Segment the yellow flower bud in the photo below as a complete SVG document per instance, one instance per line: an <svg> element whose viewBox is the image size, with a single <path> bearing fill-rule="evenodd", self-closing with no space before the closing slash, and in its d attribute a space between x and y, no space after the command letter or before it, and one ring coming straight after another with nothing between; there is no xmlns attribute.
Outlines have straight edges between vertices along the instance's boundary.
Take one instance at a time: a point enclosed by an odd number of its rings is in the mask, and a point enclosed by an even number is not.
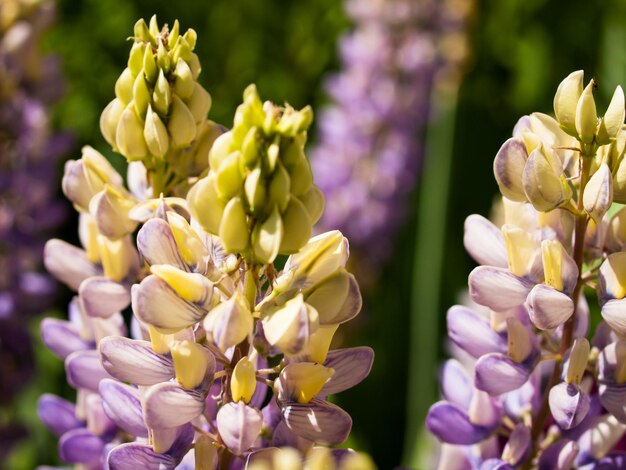
<svg viewBox="0 0 626 470"><path fill-rule="evenodd" d="M323 324L310 336L309 341L302 353L305 356L314 362L323 364L325 362L333 336L339 327L339 324L324 326Z"/></svg>
<svg viewBox="0 0 626 470"><path fill-rule="evenodd" d="M151 18L149 22L149 28L150 34L156 37L160 33L160 29L158 26L156 14L151 17Z"/></svg>
<svg viewBox="0 0 626 470"><path fill-rule="evenodd" d="M538 241L532 234L512 225L505 224L502 228L502 232L506 246L509 269L514 275L522 277L528 275L531 271L539 244Z"/></svg>
<svg viewBox="0 0 626 470"><path fill-rule="evenodd" d="M133 98L133 87L135 79L129 68L126 68L117 80L115 86L115 94L118 99L126 106Z"/></svg>
<svg viewBox="0 0 626 470"><path fill-rule="evenodd" d="M114 281L120 282L127 275L130 265L130 255L127 239L111 240L102 235L98 235L97 239L101 261L104 273L104 275Z"/></svg>
<svg viewBox="0 0 626 470"><path fill-rule="evenodd" d="M160 70L165 73L169 73L171 65L171 60L170 56L163 43L160 40L157 50L157 65Z"/></svg>
<svg viewBox="0 0 626 470"><path fill-rule="evenodd" d="M89 207L91 213L96 221L100 233L111 239L118 239L133 232L137 226L137 222L130 219L129 214L130 210L134 207L136 202L134 198L124 191L123 192L109 184L105 184L104 189L92 198Z"/></svg>
<svg viewBox="0 0 626 470"><path fill-rule="evenodd" d="M528 199L538 211L546 212L554 209L567 201L571 198L572 191L565 178L559 158L552 149L546 149L542 146L536 149L529 155L524 169L523 180L524 190Z"/></svg>
<svg viewBox="0 0 626 470"><path fill-rule="evenodd" d="M561 127L569 134L573 136L577 136L575 121L576 117L576 110L579 99L583 91L583 71L579 70L572 73L559 84L554 100L554 109L556 117Z"/></svg>
<svg viewBox="0 0 626 470"><path fill-rule="evenodd" d="M168 44L170 48L174 47L179 38L180 34L180 26L178 20L175 20L172 28L170 32L169 33L168 40Z"/></svg>
<svg viewBox="0 0 626 470"><path fill-rule="evenodd" d="M288 388L287 393L300 403L305 404L311 401L320 391L334 373L334 369L326 367L320 364L316 364L304 362L298 363L291 363L286 366L281 373L281 380Z"/></svg>
<svg viewBox="0 0 626 470"><path fill-rule="evenodd" d="M310 334L318 329L319 321L319 316L314 307L305 303L302 294L298 294L283 305L270 308L264 314L262 321L266 338L271 345L275 345L283 351L286 356L293 356L299 354L307 344Z"/></svg>
<svg viewBox="0 0 626 470"><path fill-rule="evenodd" d="M153 351L158 354L168 354L170 351L170 345L172 342L173 335L164 334L155 329L152 325L148 324L147 326Z"/></svg>
<svg viewBox="0 0 626 470"><path fill-rule="evenodd" d="M186 62L182 59L178 59L174 73L175 78L174 81L174 91L181 99L185 100L191 96L194 90L194 86L195 82L192 75L191 70Z"/></svg>
<svg viewBox="0 0 626 470"><path fill-rule="evenodd" d="M255 262L263 265L272 263L277 256L284 234L283 221L276 207L264 222L257 222L251 235L252 247Z"/></svg>
<svg viewBox="0 0 626 470"><path fill-rule="evenodd" d="M176 379L185 389L193 389L199 386L204 379L210 360L210 353L207 349L192 341L185 340L181 341L174 341L171 345L171 352L174 365Z"/></svg>
<svg viewBox="0 0 626 470"><path fill-rule="evenodd" d="M254 166L258 162L259 144L260 137L257 126L252 126L248 131L246 135L242 144L242 154L245 165L250 168Z"/></svg>
<svg viewBox="0 0 626 470"><path fill-rule="evenodd" d="M172 100L172 93L168 82L165 77L163 69L161 69L154 89L152 97L154 108L163 118L169 114L169 110Z"/></svg>
<svg viewBox="0 0 626 470"><path fill-rule="evenodd" d="M142 69L143 65L143 58L145 50L147 49L145 44L140 42L135 42L132 47L129 55L128 66L133 76L139 75Z"/></svg>
<svg viewBox="0 0 626 470"><path fill-rule="evenodd" d="M270 204L277 205L280 212L284 212L290 200L290 192L291 178L285 168L279 161L275 167L274 175L269 185L269 192Z"/></svg>
<svg viewBox="0 0 626 470"><path fill-rule="evenodd" d="M163 157L167 152L169 148L169 136L166 128L157 113L153 112L152 107L148 105L144 129L144 137L150 154L159 157Z"/></svg>
<svg viewBox="0 0 626 470"><path fill-rule="evenodd" d="M233 138L232 132L230 131L223 134L216 138L214 143L209 153L209 162L210 168L214 170L214 171L218 169L222 163L231 153Z"/></svg>
<svg viewBox="0 0 626 470"><path fill-rule="evenodd" d="M137 160L146 156L148 152L147 146L143 134L144 123L141 121L134 108L132 100L127 106L121 115L116 132L116 143L119 150L128 160Z"/></svg>
<svg viewBox="0 0 626 470"><path fill-rule="evenodd" d="M236 365L233 371L230 382L232 399L236 402L242 400L246 403L250 401L256 388L256 369L248 357L242 357Z"/></svg>
<svg viewBox="0 0 626 470"><path fill-rule="evenodd" d="M595 102L593 95L593 89L595 86L595 80L592 79L584 90L578 101L575 120L576 128L579 137L581 141L588 144L592 142L594 138L598 122L598 119Z"/></svg>
<svg viewBox="0 0 626 470"><path fill-rule="evenodd" d="M335 470L334 460L330 451L330 449L323 447L315 447L310 450L307 454L303 470Z"/></svg>
<svg viewBox="0 0 626 470"><path fill-rule="evenodd" d="M266 201L266 187L263 180L262 173L260 168L256 168L247 175L244 184L244 193L246 197L246 201L252 213L255 214L262 210Z"/></svg>
<svg viewBox="0 0 626 470"><path fill-rule="evenodd" d="M243 175L241 174L240 167L241 152L236 151L227 156L216 171L216 187L218 195L222 200L227 201L234 197L240 193L243 180Z"/></svg>
<svg viewBox="0 0 626 470"><path fill-rule="evenodd" d="M164 265L152 265L150 268L151 273L155 275L167 283L180 297L189 302L200 304L205 304L210 303L212 296L213 288L210 282L202 275L198 273L191 273L183 271L171 265L162 264Z"/></svg>
<svg viewBox="0 0 626 470"><path fill-rule="evenodd" d="M587 365L590 349L589 341L583 337L576 339L571 349L565 380L568 383L580 384L585 372Z"/></svg>
<svg viewBox="0 0 626 470"><path fill-rule="evenodd" d="M174 212L167 213L167 220L172 232L179 250L184 261L191 266L200 264L209 254L203 242L195 231L191 227L185 218Z"/></svg>
<svg viewBox="0 0 626 470"><path fill-rule="evenodd" d="M298 160L295 165L287 168L291 179L291 190L292 194L299 196L307 192L313 183L313 176L309 162L306 157Z"/></svg>
<svg viewBox="0 0 626 470"><path fill-rule="evenodd" d="M100 119L100 130L106 141L115 149L117 148L115 139L116 137L116 132L118 123L124 110L124 104L120 99L116 98L107 105L107 106L102 113Z"/></svg>
<svg viewBox="0 0 626 470"><path fill-rule="evenodd" d="M288 254L297 252L303 246L307 243L311 235L312 227L312 223L308 213L304 205L299 199L292 197L289 201L287 208L283 215L283 221L285 229L284 234L280 248L280 252Z"/></svg>
<svg viewBox="0 0 626 470"><path fill-rule="evenodd" d="M144 19L142 18L135 23L134 28L134 39L146 42L154 42L154 38L152 36Z"/></svg>
<svg viewBox="0 0 626 470"><path fill-rule="evenodd" d="M238 197L234 197L229 201L224 210L219 227L219 236L227 253L242 253L248 248L250 235L247 219L241 199Z"/></svg>
<svg viewBox="0 0 626 470"><path fill-rule="evenodd" d="M212 104L212 100L210 95L198 82L194 82L192 94L188 102L188 108L194 119L198 123L206 119Z"/></svg>
<svg viewBox="0 0 626 470"><path fill-rule="evenodd" d="M218 451L215 444L213 442L207 435L199 434L195 441L194 446L195 466L195 470L216 470L218 463Z"/></svg>
<svg viewBox="0 0 626 470"><path fill-rule="evenodd" d="M604 215L612 205L613 199L613 181L610 169L606 163L602 163L596 172L591 177L584 189L583 198L583 205L585 210L593 219L598 224L600 223Z"/></svg>
<svg viewBox="0 0 626 470"><path fill-rule="evenodd" d="M542 260L544 272L545 284L552 287L557 290L562 291L563 289L562 269L564 248L558 240L543 240L541 244Z"/></svg>
<svg viewBox="0 0 626 470"><path fill-rule="evenodd" d="M143 63L142 65L145 78L150 85L154 85L158 77L158 71L155 58L151 47L147 47L144 52Z"/></svg>
<svg viewBox="0 0 626 470"><path fill-rule="evenodd" d="M610 254L601 267L601 271L603 275L606 290L610 293L612 298L619 299L626 297L626 251Z"/></svg>
<svg viewBox="0 0 626 470"><path fill-rule="evenodd" d="M305 291L305 302L317 310L321 323L325 325L346 321L340 318L344 305L352 288L356 283L353 275L342 268L335 273Z"/></svg>
<svg viewBox="0 0 626 470"><path fill-rule="evenodd" d="M195 120L189 109L179 97L172 94L172 105L168 123L167 125L173 147L186 147L192 142L196 134L196 129Z"/></svg>
<svg viewBox="0 0 626 470"><path fill-rule="evenodd" d="M223 216L225 205L218 197L214 173L210 173L207 177L200 179L190 190L187 196L189 208L193 217L200 225L205 230L214 234L218 234Z"/></svg>
<svg viewBox="0 0 626 470"><path fill-rule="evenodd" d="M135 107L136 113L141 117L145 116L148 106L150 102L150 92L147 84L142 73L137 75L137 76L134 82L133 89L133 99Z"/></svg>
<svg viewBox="0 0 626 470"><path fill-rule="evenodd" d="M615 91L605 114L601 122L598 132L598 144L607 144L617 137L623 126L625 115L625 99L623 89L619 85Z"/></svg>

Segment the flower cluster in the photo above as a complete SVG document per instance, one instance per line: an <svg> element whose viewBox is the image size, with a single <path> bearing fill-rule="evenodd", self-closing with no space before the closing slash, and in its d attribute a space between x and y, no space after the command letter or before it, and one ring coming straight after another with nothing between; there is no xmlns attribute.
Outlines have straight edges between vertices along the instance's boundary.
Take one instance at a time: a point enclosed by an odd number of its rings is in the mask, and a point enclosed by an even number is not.
<svg viewBox="0 0 626 470"><path fill-rule="evenodd" d="M603 118L598 117L593 92L595 80L584 86L582 70L570 74L559 86L553 103L556 119L538 112L520 119L511 138L504 143L494 159L494 173L501 192L504 218L501 230L482 216L470 215L465 224L465 248L480 265L469 275L469 293L479 308L451 307L447 316L449 336L465 364L453 359L446 363L442 376L443 400L430 407L426 426L444 443L440 468L623 468L626 458L618 444L626 432L624 373L626 327L624 305L626 280L623 220L626 214L620 205L626 203L624 93L618 86ZM590 331L590 312L584 290L596 290L602 318L592 335Z"/></svg>
<svg viewBox="0 0 626 470"><path fill-rule="evenodd" d="M67 135L53 134L50 127L50 107L62 89L61 78L56 57L41 56L38 41L54 17L54 5L47 1L8 1L0 5L0 355L0 406L11 403L15 395L27 382L33 370L31 342L24 320L50 306L55 290L55 281L40 272L45 238L61 224L66 214L66 205L56 197L57 190L50 175L55 174L61 157L72 143ZM8 445L0 453L0 459L8 449Z"/></svg>
<svg viewBox="0 0 626 470"><path fill-rule="evenodd" d="M424 132L429 115L431 93L435 81L452 81L464 59L464 30L471 1L440 2L407 0L346 0L346 10L357 27L341 40L340 48L343 70L328 80L326 89L334 103L323 110L320 122L320 141L312 151L312 161L317 180L329 204L320 224L325 229L339 228L350 238L354 247L366 250L374 265L387 257L393 245L393 236L406 214L406 198L413 188L421 164Z"/></svg>
<svg viewBox="0 0 626 470"><path fill-rule="evenodd" d="M303 147L312 117L310 107L300 111L261 101L253 85L247 89L229 132L192 110L208 111L206 92L189 93L200 67L190 51L197 40L192 29L180 36L177 25L159 30L154 17L147 28L142 19L137 24L128 66L116 86L117 99L104 110L100 125L109 142L129 160L127 189L121 177L98 151L86 146L81 159L67 163L62 189L80 213L80 249L58 239L47 242L45 261L49 270L78 294L70 305L70 321L46 319L42 324L43 341L65 361L68 382L78 391L76 405L47 394L39 402L40 418L60 437L59 450L63 462L115 469L193 467L203 469L337 468L341 470L374 468L369 458L348 450L331 450L319 446L340 444L347 439L353 423L350 416L327 398L359 383L370 373L374 355L370 348L329 349L337 327L358 315L362 298L354 277L345 270L349 243L338 230L308 238L324 207L323 197L314 185ZM131 338L127 336L121 311L132 306ZM194 118L182 127L175 123L184 106ZM273 265L278 254L290 254L281 272ZM161 96L168 96L172 106L160 108ZM184 163L191 154L196 166Z"/></svg>

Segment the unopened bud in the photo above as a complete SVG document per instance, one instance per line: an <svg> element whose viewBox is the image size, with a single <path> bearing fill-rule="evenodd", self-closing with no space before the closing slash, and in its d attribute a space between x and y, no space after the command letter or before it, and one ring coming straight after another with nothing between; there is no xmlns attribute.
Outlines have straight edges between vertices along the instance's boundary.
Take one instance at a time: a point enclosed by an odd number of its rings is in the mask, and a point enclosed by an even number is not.
<svg viewBox="0 0 626 470"><path fill-rule="evenodd" d="M495 177L502 195L513 201L526 202L527 199L524 190L522 182L522 177L528 156L524 142L519 139L513 138L509 138L502 146L495 157L493 167Z"/></svg>
<svg viewBox="0 0 626 470"><path fill-rule="evenodd" d="M528 199L537 211L547 212L554 209L567 201L571 198L572 191L565 178L563 172L559 158L553 150L541 146L533 151L529 156L524 169L523 180L524 190Z"/></svg>
<svg viewBox="0 0 626 470"><path fill-rule="evenodd" d="M625 100L624 93L620 85L618 86L615 91L605 114L601 122L598 132L598 144L606 144L615 139L622 128L625 116Z"/></svg>
<svg viewBox="0 0 626 470"><path fill-rule="evenodd" d="M107 106L102 113L100 119L100 130L106 141L115 149L117 148L116 141L116 132L118 123L124 110L124 104L120 99L116 98L107 105Z"/></svg>
<svg viewBox="0 0 626 470"><path fill-rule="evenodd" d="M256 369L248 357L242 357L233 370L230 383L231 389L231 394L234 401L238 401L242 400L246 403L250 402L256 388Z"/></svg>
<svg viewBox="0 0 626 470"><path fill-rule="evenodd" d="M132 100L127 106L121 115L116 132L116 143L119 150L128 160L137 160L146 156L148 152L147 146L143 134L144 124L136 113Z"/></svg>
<svg viewBox="0 0 626 470"><path fill-rule="evenodd" d="M206 373L211 361L211 354L207 349L192 341L185 340L181 341L174 341L171 345L171 351L176 379L185 389L193 389L199 386L203 381Z"/></svg>
<svg viewBox="0 0 626 470"><path fill-rule="evenodd" d="M554 100L554 109L556 117L562 129L569 134L576 137L578 135L575 122L576 116L576 110L579 99L583 91L583 71L580 70L572 73L559 84Z"/></svg>
<svg viewBox="0 0 626 470"><path fill-rule="evenodd" d="M153 112L152 107L148 105L144 130L144 136L148 149L152 155L159 157L163 157L167 152L169 148L169 136L166 128L157 113Z"/></svg>
<svg viewBox="0 0 626 470"><path fill-rule="evenodd" d="M575 340L571 350L565 380L568 383L572 383L579 385L585 372L587 365L590 349L589 341L583 337Z"/></svg>
<svg viewBox="0 0 626 470"><path fill-rule="evenodd" d="M515 317L511 317L506 320L507 324L508 342L508 354L515 362L520 363L526 360L530 355L532 351L532 343L530 335L527 328Z"/></svg>
<svg viewBox="0 0 626 470"><path fill-rule="evenodd" d="M310 334L316 330L319 324L319 316L316 310L311 306L304 302L302 294L298 294L292 299L286 302L284 305L269 309L264 315L262 321L266 338L270 344L278 347L288 356L293 356L299 354L307 344Z"/></svg>
<svg viewBox="0 0 626 470"><path fill-rule="evenodd" d="M152 98L155 110L162 116L164 117L169 114L169 110L172 100L172 93L168 82L165 77L163 69L161 69L155 86Z"/></svg>
<svg viewBox="0 0 626 470"><path fill-rule="evenodd" d="M304 204L310 219L311 224L314 225L318 222L324 210L325 204L324 196L321 190L316 185L312 185L310 189L303 195L299 197L300 201Z"/></svg>
<svg viewBox="0 0 626 470"><path fill-rule="evenodd" d="M220 225L226 205L218 198L214 172L208 176L199 180L190 190L187 196L189 208L193 217L205 231L215 234L219 233Z"/></svg>
<svg viewBox="0 0 626 470"><path fill-rule="evenodd" d="M213 290L211 283L202 275L198 273L191 273L183 271L171 265L164 264L162 265L152 265L150 268L151 273L155 275L164 281L182 298L186 301L203 305L210 302Z"/></svg>
<svg viewBox="0 0 626 470"><path fill-rule="evenodd" d="M186 147L192 142L196 134L196 129L195 120L189 109L182 100L175 95L172 95L172 106L167 127L174 147Z"/></svg>
<svg viewBox="0 0 626 470"><path fill-rule="evenodd" d="M219 228L219 236L227 253L242 253L248 248L250 236L247 219L243 204L239 197L234 197L228 203L224 209Z"/></svg>
<svg viewBox="0 0 626 470"><path fill-rule="evenodd" d="M133 87L135 78L129 68L126 68L118 78L115 84L115 94L118 99L126 106L133 98Z"/></svg>
<svg viewBox="0 0 626 470"><path fill-rule="evenodd" d="M595 86L595 81L593 78L584 90L579 99L577 104L575 122L578 135L581 141L588 144L592 142L594 138L598 122L598 118L597 114L595 101L593 95L593 89Z"/></svg>
<svg viewBox="0 0 626 470"><path fill-rule="evenodd" d="M604 215L612 205L613 199L613 181L610 169L606 163L602 163L596 172L591 177L584 189L583 198L583 204L585 210L597 224L600 224Z"/></svg>
<svg viewBox="0 0 626 470"><path fill-rule="evenodd" d="M284 233L283 221L277 208L275 208L267 219L262 222L257 222L251 236L252 248L255 262L263 265L272 263L277 255L283 239Z"/></svg>
<svg viewBox="0 0 626 470"><path fill-rule="evenodd" d="M182 59L178 59L174 74L175 78L174 83L174 91L180 98L184 100L190 97L193 92L195 82L188 64Z"/></svg>

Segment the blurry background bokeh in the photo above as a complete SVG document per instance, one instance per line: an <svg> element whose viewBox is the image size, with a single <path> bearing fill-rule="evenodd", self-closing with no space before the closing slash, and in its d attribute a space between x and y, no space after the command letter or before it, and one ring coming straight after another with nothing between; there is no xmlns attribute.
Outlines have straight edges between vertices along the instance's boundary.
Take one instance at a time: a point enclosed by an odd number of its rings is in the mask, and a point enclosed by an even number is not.
<svg viewBox="0 0 626 470"><path fill-rule="evenodd" d="M626 4L620 0L593 2L581 0L310 0L223 0L170 2L162 0L58 0L56 21L42 38L42 50L59 55L65 84L64 98L53 107L51 128L74 135L75 145L65 158L77 158L81 146L88 143L104 153L119 167L123 158L113 155L99 132L98 115L113 96L113 86L127 58L133 22L156 13L162 23L179 19L181 26L195 28L199 38L196 50L204 67L199 80L214 98L210 118L229 127L245 86L255 81L263 97L301 107L311 103L318 119L310 139L311 154L326 163L313 163L320 179L336 170L347 180L326 183L328 187L345 185L360 205L327 222L326 228L343 224L344 231L357 230L353 253L364 292L364 309L357 326L340 333L344 345L370 344L377 352L373 372L365 382L342 395L340 405L353 416L354 426L350 446L369 452L382 469L404 464L412 468L430 468L427 458L432 443L421 435L423 415L437 395L437 366L445 355L444 322L446 309L458 299L472 265L462 246L463 219L471 213L487 214L497 188L491 172L492 159L520 116L534 111L552 112L552 96L561 79L577 68L598 79L603 108L616 84L626 84ZM33 334L34 371L31 382L16 401L0 386L0 426L15 432L19 423L22 438L0 464L0 468L30 469L41 463L56 464L55 438L37 422L35 401L44 391L72 397L72 390L65 384L62 365L38 342L38 319L22 314L17 322ZM30 365L11 360L11 377L20 377ZM68 220L63 239L75 238L75 221ZM7 364L6 340L0 335L0 362ZM0 207L6 186L5 177L9 170L1 166ZM61 166L47 174L58 189ZM62 318L67 299L61 293L56 314ZM0 448L7 450L9 431L0 435ZM18 244L3 233L1 241L11 249ZM21 186L24 196L40 186ZM30 352L27 336L19 343ZM1 277L16 267L2 268ZM9 139L2 134L1 149Z"/></svg>

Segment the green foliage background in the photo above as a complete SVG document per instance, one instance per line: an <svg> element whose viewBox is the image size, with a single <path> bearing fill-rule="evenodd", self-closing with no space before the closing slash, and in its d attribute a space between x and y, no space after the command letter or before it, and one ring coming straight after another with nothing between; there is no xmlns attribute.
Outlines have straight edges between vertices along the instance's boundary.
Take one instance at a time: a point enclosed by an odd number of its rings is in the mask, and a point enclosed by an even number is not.
<svg viewBox="0 0 626 470"><path fill-rule="evenodd" d="M349 338L351 344L368 344L376 348L376 362L369 380L338 397L338 402L352 414L355 423L351 445L371 453L381 468L391 468L402 461L406 425L419 431L426 408L436 399L438 362L444 357L444 341L436 342L445 332L445 309L455 303L473 264L462 248L463 218L472 213L487 214L497 188L491 172L492 159L502 142L509 136L518 116L535 111L552 112L552 97L560 80L573 70L584 68L588 77L597 77L605 104L616 84L626 85L626 5L620 0L590 2L583 0L480 0L476 5L470 40L472 55L458 95L455 114L443 123L451 142L432 139L427 159L450 158L451 173L436 176L449 198L437 220L420 220L415 210L398 238L396 257L382 269L379 283L365 295L365 309L356 334ZM61 55L67 81L66 98L56 107L55 122L58 127L75 131L80 144L89 144L112 156L98 129L100 111L113 97L113 86L126 62L133 22L156 13L161 23L179 19L182 29L193 27L200 37L196 49L204 68L199 79L214 98L210 118L229 127L245 86L255 81L263 98L300 107L311 103L316 110L325 101L322 85L325 74L339 66L336 50L338 36L349 27L340 0L224 0L172 2L160 0L58 0L58 23L46 38L45 48ZM44 391L72 395L64 381L61 364L39 345L39 377L15 409L34 431L33 438L23 444L2 468L31 469L38 463L52 463L56 440L37 424L34 407L35 397ZM427 294L431 299L429 310L419 310L412 298L416 271L428 272L441 257L441 276ZM415 235L425 223L443 229L442 253L414 257L429 250L415 250L425 239ZM433 338L425 361L409 366L409 345L416 330ZM416 192L411 206L418 207L431 195ZM407 447L414 447L416 436L408 434ZM76 238L74 225L65 238ZM114 163L122 167L121 157L111 157ZM406 395L417 388L419 395Z"/></svg>

